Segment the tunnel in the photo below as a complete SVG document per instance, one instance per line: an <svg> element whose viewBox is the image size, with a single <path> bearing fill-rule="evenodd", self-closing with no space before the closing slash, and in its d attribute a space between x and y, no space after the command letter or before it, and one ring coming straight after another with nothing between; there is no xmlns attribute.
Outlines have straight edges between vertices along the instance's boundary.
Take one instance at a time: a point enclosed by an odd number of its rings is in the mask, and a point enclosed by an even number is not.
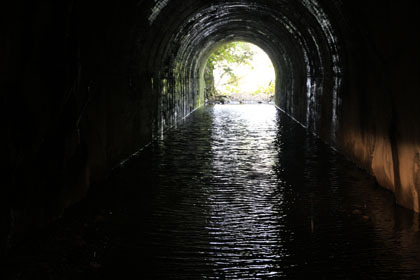
<svg viewBox="0 0 420 280"><path fill-rule="evenodd" d="M420 6L418 2L327 0L171 0L88 1L66 0L62 1L8 1L1 10L0 76L2 137L3 180L0 205L1 219L0 248L4 257L14 240L23 240L34 232L60 220L64 212L81 202L92 189L99 193L112 172L121 168L144 149L185 120L198 109L206 106L204 71L209 56L219 47L229 42L242 41L255 44L266 52L272 61L276 74L275 105L280 111L373 177L380 186L390 191L396 204L419 213L420 167L420 97L418 87L420 38L418 28Z"/></svg>

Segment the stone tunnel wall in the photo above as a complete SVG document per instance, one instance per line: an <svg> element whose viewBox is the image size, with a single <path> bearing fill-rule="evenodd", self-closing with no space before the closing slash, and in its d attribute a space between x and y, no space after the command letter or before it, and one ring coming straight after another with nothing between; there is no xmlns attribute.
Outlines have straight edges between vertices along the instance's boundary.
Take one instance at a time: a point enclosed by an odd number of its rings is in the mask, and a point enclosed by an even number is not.
<svg viewBox="0 0 420 280"><path fill-rule="evenodd" d="M68 0L64 1L9 2L0 12L0 74L1 122L4 133L1 149L4 177L0 197L0 250L10 233L24 233L59 217L65 208L83 198L91 186L105 180L110 171L201 105L202 100L195 95L196 89L184 69L169 71L163 53L172 33L164 27L172 28L177 25L151 25L151 15L155 5L155 1L89 1ZM177 16L170 20L178 21Z"/></svg>
<svg viewBox="0 0 420 280"><path fill-rule="evenodd" d="M203 104L202 71L206 58L218 43L234 40L245 40L261 46L273 61L277 73L276 102L279 107L374 175L380 184L395 192L398 203L418 211L420 180L420 133L419 96L416 81L420 72L418 24L419 4L370 1L328 1L324 0L278 1L204 1L147 1L88 1L66 0L67 1L11 2L1 12L0 76L2 139L2 154L6 183L2 184L0 218L3 238L12 230L20 232L27 228L40 225L59 216L65 207L83 198L90 186L105 179L110 170L198 107Z"/></svg>
<svg viewBox="0 0 420 280"><path fill-rule="evenodd" d="M346 27L346 58L348 64L342 102L339 136L339 146L342 151L365 169L369 171L376 177L379 184L393 191L399 204L419 212L420 170L420 95L418 81L420 70L420 33L416 27L419 23L420 6L418 2L403 1L399 2L389 1L384 2L368 1L362 3L347 1L344 9L349 16L347 22L342 22Z"/></svg>

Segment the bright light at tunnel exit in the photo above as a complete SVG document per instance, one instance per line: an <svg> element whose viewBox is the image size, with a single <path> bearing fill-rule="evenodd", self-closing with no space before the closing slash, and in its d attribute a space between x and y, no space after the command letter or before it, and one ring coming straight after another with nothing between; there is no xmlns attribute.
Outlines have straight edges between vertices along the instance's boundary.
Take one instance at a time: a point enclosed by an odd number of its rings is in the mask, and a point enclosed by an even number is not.
<svg viewBox="0 0 420 280"><path fill-rule="evenodd" d="M241 43L236 51L240 57L240 52L248 51L251 55L245 63L234 63L227 61L224 63L216 64L213 72L215 83L215 87L217 94L226 95L230 97L231 99L241 101L271 101L274 95L275 81L275 73L273 65L269 57L262 49L255 45L250 43L241 42ZM228 75L226 73L226 68L229 68L232 73Z"/></svg>

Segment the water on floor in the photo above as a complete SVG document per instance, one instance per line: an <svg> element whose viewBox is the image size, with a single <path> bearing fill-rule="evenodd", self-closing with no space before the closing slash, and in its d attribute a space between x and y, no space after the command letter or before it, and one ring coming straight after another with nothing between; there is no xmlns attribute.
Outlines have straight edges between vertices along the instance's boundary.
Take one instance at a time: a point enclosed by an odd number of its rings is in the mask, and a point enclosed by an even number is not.
<svg viewBox="0 0 420 280"><path fill-rule="evenodd" d="M101 279L124 279L130 275L139 279L331 279L420 279L420 240L418 215L395 205L392 195L376 185L375 180L301 127L271 105L216 105L199 109L160 140L153 143L115 172L101 192L91 194L89 205L91 216L87 214L83 223L77 218L65 218L42 247L57 248L52 253L36 253L33 259L43 255L44 273L52 278L61 277L68 279L84 276ZM43 270L35 265L32 272ZM25 271L25 266L20 263L19 269ZM31 275L28 269L22 275Z"/></svg>

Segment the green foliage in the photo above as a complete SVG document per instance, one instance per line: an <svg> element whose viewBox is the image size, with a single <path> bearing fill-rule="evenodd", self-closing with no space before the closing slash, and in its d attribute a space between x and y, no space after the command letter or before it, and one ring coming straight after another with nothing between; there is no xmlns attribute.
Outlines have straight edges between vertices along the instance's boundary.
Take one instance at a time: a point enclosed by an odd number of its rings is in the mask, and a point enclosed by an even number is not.
<svg viewBox="0 0 420 280"><path fill-rule="evenodd" d="M213 53L209 58L207 62L205 75L206 85L206 97L214 96L217 91L217 95L226 95L230 98L241 100L269 100L274 94L274 80L264 85L259 86L255 92L244 92L243 87L241 88L241 82L243 83L243 77L238 76L238 67L243 66L254 69L252 65L255 54L251 44L243 42L232 42L222 46ZM218 84L215 84L214 74L212 73L217 69L218 75ZM219 92L219 88L223 88L223 92Z"/></svg>
<svg viewBox="0 0 420 280"><path fill-rule="evenodd" d="M254 92L253 91L252 95L265 95L269 96L274 95L275 89L275 83L272 81L271 80L268 84L257 87L259 88Z"/></svg>
<svg viewBox="0 0 420 280"><path fill-rule="evenodd" d="M212 71L216 66L226 68L227 71L232 71L231 67L237 66L241 64L249 64L252 60L254 53L250 48L249 44L242 42L232 42L222 46L213 53L208 60L207 65Z"/></svg>
<svg viewBox="0 0 420 280"><path fill-rule="evenodd" d="M242 42L232 42L222 46L213 53L210 57L207 62L207 66L210 71L213 71L216 67L224 70L222 76L229 75L229 81L232 81L232 83L237 83L239 79L233 72L233 68L237 67L244 64L251 65L252 60L254 53L251 49L249 44Z"/></svg>

